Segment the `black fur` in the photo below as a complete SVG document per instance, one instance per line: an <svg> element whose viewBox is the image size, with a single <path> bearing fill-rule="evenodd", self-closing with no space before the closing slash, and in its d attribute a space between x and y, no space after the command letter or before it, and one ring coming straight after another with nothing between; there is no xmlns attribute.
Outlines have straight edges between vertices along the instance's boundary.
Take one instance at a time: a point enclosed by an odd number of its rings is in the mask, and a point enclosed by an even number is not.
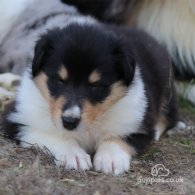
<svg viewBox="0 0 195 195"><path fill-rule="evenodd" d="M87 15L91 15L98 19L98 20L109 23L121 24L125 22L128 18L131 13L135 7L139 2L140 1L132 0L61 0L63 3L76 6L79 11L83 14Z"/></svg>
<svg viewBox="0 0 195 195"><path fill-rule="evenodd" d="M37 43L35 50L35 54L32 66L32 77L35 78L40 72L44 72L49 78L47 82L48 88L52 96L57 97L63 94L68 98L68 104L78 103L82 106L83 100L87 99L93 104L101 103L110 94L110 86L117 81L122 81L125 86L130 86L133 81L135 70L135 66L139 68L141 76L143 80L145 93L148 104L146 110L143 123L140 128L143 132L135 133L123 138L136 148L137 153L141 153L149 144L153 140L155 131L154 127L158 119L162 115L168 122L168 127L174 126L177 120L177 106L175 102L175 94L173 88L173 80L172 67L169 56L164 48L145 33L141 31L126 28L111 26L93 26L72 24L63 29L54 29L43 35ZM98 70L101 74L101 81L92 86L87 80L89 76L94 70ZM57 73L62 64L67 68L69 76L66 81L61 80L57 75ZM19 124L7 124L6 129L10 138L14 138L18 132L17 127L13 130L14 125L21 125ZM65 105L65 107L70 105Z"/></svg>
<svg viewBox="0 0 195 195"><path fill-rule="evenodd" d="M106 11L111 4L112 4L113 0L103 0L105 1L97 0L62 0L60 1L66 4L71 5L72 5L76 6L81 13L86 14L90 14L100 19L103 19L106 13Z"/></svg>
<svg viewBox="0 0 195 195"><path fill-rule="evenodd" d="M176 95L174 89L173 83L174 79L173 73L173 69L170 58L165 48L164 48L153 39L145 33L140 31L134 30L129 30L129 28L114 28L115 32L121 35L122 33L126 40L126 44L130 46L131 49L127 47L131 53L134 57L134 60L137 65L140 66L141 73L141 77L143 78L148 104L143 125L140 129L144 129L147 134L142 134L140 133L131 135L124 139L134 146L139 154L143 152L154 137L154 127L160 115L167 121L167 129L171 128L175 126L178 119L178 115ZM161 104L165 104L161 107Z"/></svg>
<svg viewBox="0 0 195 195"><path fill-rule="evenodd" d="M3 134L5 137L6 138L13 140L18 144L20 144L20 141L17 136L18 136L19 131L20 133L20 128L25 125L22 125L24 124L14 123L9 121L8 117L10 113L16 112L15 105L16 107L16 102L14 101L12 102L6 106L5 111L4 113L3 111L2 118L2 128Z"/></svg>
<svg viewBox="0 0 195 195"><path fill-rule="evenodd" d="M134 19L135 16L136 18L136 9L141 5L139 5L141 1L131 0L77 0L60 0L63 2L72 5L76 6L79 11L84 14L89 14L95 17L101 21L109 23L122 24L126 25L130 23L129 21L132 19L132 25L136 26ZM191 68L187 68L191 66L190 65L188 61L184 58L183 57L181 61L181 57L178 51L177 46L175 46L175 51L174 58L172 58L172 62L175 70L175 76L177 80L181 80L182 81L184 80L189 81L195 78L195 75ZM144 1L140 4L143 5Z"/></svg>
<svg viewBox="0 0 195 195"><path fill-rule="evenodd" d="M37 43L35 50L35 56L33 60L32 73L34 78L40 71L44 71L46 75L50 78L48 81L48 87L50 90L52 96L58 96L65 94L74 102L74 97L70 96L72 88L75 87L78 94L77 95L81 100L77 100L82 104L82 100L88 98L87 99L94 104L101 102L109 95L111 85L121 79L127 87L131 82L134 75L135 63L133 58L126 47L125 49L122 39L112 33L112 31L101 30L101 28L93 26L80 26L73 24L61 30L59 29L55 29L44 35L42 37ZM95 83L95 86L90 84L88 81L89 76L95 69L100 73L102 78L101 82ZM62 63L68 71L69 77L65 83L59 78L57 73Z"/></svg>

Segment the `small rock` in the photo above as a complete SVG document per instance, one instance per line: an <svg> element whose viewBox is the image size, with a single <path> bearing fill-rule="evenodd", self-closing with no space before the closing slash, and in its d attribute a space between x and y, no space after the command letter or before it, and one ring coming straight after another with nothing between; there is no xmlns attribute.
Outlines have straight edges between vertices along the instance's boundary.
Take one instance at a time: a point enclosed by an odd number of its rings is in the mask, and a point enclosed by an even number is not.
<svg viewBox="0 0 195 195"><path fill-rule="evenodd" d="M92 195L101 195L99 191L97 191Z"/></svg>

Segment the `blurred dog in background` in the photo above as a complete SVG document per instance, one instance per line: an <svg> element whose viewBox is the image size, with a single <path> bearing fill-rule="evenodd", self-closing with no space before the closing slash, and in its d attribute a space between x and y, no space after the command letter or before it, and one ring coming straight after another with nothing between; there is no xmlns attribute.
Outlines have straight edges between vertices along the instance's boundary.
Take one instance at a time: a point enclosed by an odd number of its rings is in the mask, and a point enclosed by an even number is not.
<svg viewBox="0 0 195 195"><path fill-rule="evenodd" d="M31 1L32 0L12 0L11 4L10 6L10 2L6 0L1 0L0 3L0 9L1 13L0 22L0 43L9 31L12 25L16 20L18 15L20 14Z"/></svg>
<svg viewBox="0 0 195 195"><path fill-rule="evenodd" d="M4 6L7 7L6 16L4 20L1 21L3 27L1 32L5 32L0 44L0 73L9 72L20 75L22 74L25 68L30 62L34 54L33 51L35 43L41 33L45 32L47 29L51 29L55 27L62 27L70 22L74 20L81 21L85 18L75 10L73 6L68 6L60 2L60 0L52 1L54 0L41 0L43 1L35 0L31 0L28 2L24 0L20 0L18 3L19 10L13 14L13 4L11 7L8 3ZM6 21L10 21L10 25L6 25ZM14 5L18 2L13 1ZM12 21L13 16L16 18Z"/></svg>

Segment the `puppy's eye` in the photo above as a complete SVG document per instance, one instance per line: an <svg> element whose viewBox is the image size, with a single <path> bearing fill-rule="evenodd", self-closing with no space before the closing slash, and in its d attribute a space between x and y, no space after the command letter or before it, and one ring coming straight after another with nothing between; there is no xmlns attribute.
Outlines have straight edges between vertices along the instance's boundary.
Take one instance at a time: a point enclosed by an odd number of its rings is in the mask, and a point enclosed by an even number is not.
<svg viewBox="0 0 195 195"><path fill-rule="evenodd" d="M91 83L90 86L91 90L96 91L104 90L106 87L107 86L99 82L94 82L96 83Z"/></svg>
<svg viewBox="0 0 195 195"><path fill-rule="evenodd" d="M66 82L64 80L59 77L55 77L57 78L53 78L51 79L53 83L60 85L62 85Z"/></svg>

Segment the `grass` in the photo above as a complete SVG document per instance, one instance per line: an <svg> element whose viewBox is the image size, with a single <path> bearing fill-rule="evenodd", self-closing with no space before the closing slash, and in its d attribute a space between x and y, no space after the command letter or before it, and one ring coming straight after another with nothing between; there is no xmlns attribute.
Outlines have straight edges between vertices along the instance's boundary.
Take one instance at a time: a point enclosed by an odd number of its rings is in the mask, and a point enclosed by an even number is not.
<svg viewBox="0 0 195 195"><path fill-rule="evenodd" d="M140 160L148 161L156 159L155 158L155 157L163 153L162 152L159 148L158 148L152 147L146 151L140 158Z"/></svg>
<svg viewBox="0 0 195 195"><path fill-rule="evenodd" d="M192 103L180 96L179 99L179 105L181 109L190 114L195 114L195 107Z"/></svg>
<svg viewBox="0 0 195 195"><path fill-rule="evenodd" d="M178 141L178 144L185 148L189 149L188 150L191 154L195 154L195 147L193 145L193 141L189 138L182 138L182 139Z"/></svg>

